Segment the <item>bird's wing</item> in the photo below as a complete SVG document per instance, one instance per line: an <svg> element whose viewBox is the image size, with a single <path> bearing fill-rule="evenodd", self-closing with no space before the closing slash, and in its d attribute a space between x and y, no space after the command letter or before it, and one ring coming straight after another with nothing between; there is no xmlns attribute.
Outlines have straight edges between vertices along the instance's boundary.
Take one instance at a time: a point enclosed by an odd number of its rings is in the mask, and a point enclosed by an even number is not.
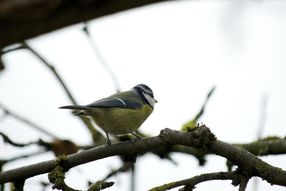
<svg viewBox="0 0 286 191"><path fill-rule="evenodd" d="M116 107L123 108L134 109L142 107L142 103L137 102L131 99L132 100L128 99L128 100L123 98L117 97L107 97L109 98L104 98L95 102L94 102L86 106L89 107L105 107L103 108Z"/></svg>

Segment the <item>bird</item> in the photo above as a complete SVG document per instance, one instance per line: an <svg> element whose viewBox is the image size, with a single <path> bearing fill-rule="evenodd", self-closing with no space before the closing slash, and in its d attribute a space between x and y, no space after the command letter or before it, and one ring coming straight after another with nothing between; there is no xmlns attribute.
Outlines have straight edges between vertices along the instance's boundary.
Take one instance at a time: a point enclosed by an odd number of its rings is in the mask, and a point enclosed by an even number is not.
<svg viewBox="0 0 286 191"><path fill-rule="evenodd" d="M139 138L134 132L138 130L143 123L150 115L154 111L154 106L157 101L154 97L153 92L151 88L144 84L138 84L129 90L113 94L108 97L98 100L90 104L86 105L69 105L60 107L60 109L70 109L75 111L74 114L81 116L86 116L92 119L96 124L99 127L105 132L107 140L107 144L111 146L111 142L109 137L109 133L113 135L118 135L131 134Z"/></svg>

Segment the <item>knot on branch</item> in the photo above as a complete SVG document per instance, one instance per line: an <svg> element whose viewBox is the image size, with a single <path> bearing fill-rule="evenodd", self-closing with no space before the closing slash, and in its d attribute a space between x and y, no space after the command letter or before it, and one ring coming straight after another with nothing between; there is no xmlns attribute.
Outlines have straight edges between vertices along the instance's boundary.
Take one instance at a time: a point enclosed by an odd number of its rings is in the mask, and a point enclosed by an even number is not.
<svg viewBox="0 0 286 191"><path fill-rule="evenodd" d="M177 132L168 128L164 128L166 129L161 130L159 136L163 141L164 143L164 147L160 147L156 148L156 149L155 153L161 158L166 158L170 159L169 153L171 148L173 145L173 141L174 133Z"/></svg>
<svg viewBox="0 0 286 191"><path fill-rule="evenodd" d="M209 150L209 149L213 144L216 140L216 139L215 135L211 132L209 128L204 125L199 125L188 132L172 130L167 128L162 130L159 135L160 137L164 142L166 146L167 147L171 145L171 146L179 144L186 145L197 148L205 150Z"/></svg>
<svg viewBox="0 0 286 191"><path fill-rule="evenodd" d="M67 161L68 157L65 155L60 155L56 160L56 166L58 166L62 168L64 172L67 172L69 169L69 165Z"/></svg>
<svg viewBox="0 0 286 191"><path fill-rule="evenodd" d="M166 128L162 130L161 129L159 136L166 144L167 145L171 144L172 142L173 135L172 137L173 133L174 135L174 130L168 129L170 128Z"/></svg>
<svg viewBox="0 0 286 191"><path fill-rule="evenodd" d="M52 188L55 189L63 189L67 188L67 186L64 181L65 177L65 172L67 172L69 168L68 167L67 160L67 156L63 155L59 157L58 157L56 161L56 166L53 170L53 171L48 174L48 178L50 182L54 184Z"/></svg>
<svg viewBox="0 0 286 191"><path fill-rule="evenodd" d="M213 144L215 140L216 142L216 137L210 130L206 125L202 124L203 125L199 125L195 128L189 131L188 132L188 133L192 140L193 138L195 141L195 147L205 149L203 150L208 150Z"/></svg>

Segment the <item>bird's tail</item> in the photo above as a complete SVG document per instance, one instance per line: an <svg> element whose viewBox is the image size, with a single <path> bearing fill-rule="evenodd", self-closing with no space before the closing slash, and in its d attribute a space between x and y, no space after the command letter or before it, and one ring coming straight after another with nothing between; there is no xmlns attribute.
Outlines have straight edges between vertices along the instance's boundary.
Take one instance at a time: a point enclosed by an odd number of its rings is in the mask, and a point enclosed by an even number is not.
<svg viewBox="0 0 286 191"><path fill-rule="evenodd" d="M86 115L86 114L85 110L89 110L91 108L87 106L73 105L70 105L66 106L58 107L61 109L71 109L75 111L72 111L73 115Z"/></svg>
<svg viewBox="0 0 286 191"><path fill-rule="evenodd" d="M91 108L87 106L75 105L69 105L67 106L58 107L61 109L65 109L80 110L88 110Z"/></svg>

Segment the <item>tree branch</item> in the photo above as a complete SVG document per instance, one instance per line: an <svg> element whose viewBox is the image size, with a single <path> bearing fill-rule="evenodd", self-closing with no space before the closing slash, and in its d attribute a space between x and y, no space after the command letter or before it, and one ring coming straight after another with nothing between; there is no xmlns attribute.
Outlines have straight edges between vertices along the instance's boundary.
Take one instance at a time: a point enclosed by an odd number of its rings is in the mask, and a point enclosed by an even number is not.
<svg viewBox="0 0 286 191"><path fill-rule="evenodd" d="M258 176L272 184L286 186L286 172L279 168L270 165L249 152L243 149L221 141L216 139L207 127L203 125L189 132L184 132L167 129L162 130L159 136L138 140L135 142L125 142L114 144L111 146L102 146L78 153L70 155L67 159L67 163L70 168L92 161L116 155L124 155L133 156L140 153L144 153L176 145L183 145L197 148L208 151L215 154L226 158L236 165L242 170L246 172L251 176ZM7 171L0 173L0 184L19 179L24 179L49 172L55 168L55 159L47 161Z"/></svg>
<svg viewBox="0 0 286 191"><path fill-rule="evenodd" d="M69 89L65 83L61 76L57 71L55 67L51 64L41 55L33 48L28 44L25 41L24 43L23 41L22 46L27 49L36 57L41 61L41 63L49 69L57 80L71 102L75 105L77 105L77 102ZM103 136L100 132L96 130L88 118L81 116L78 118L83 122L90 132L92 136L94 142L99 145L103 144L104 141L105 143L105 139Z"/></svg>
<svg viewBox="0 0 286 191"><path fill-rule="evenodd" d="M215 180L234 180L235 176L236 176L236 172L217 172L213 173L208 173L195 176L191 178L173 182L158 186L153 188L147 191L163 191L178 187L182 186L187 185L188 188L193 188L198 184L206 181Z"/></svg>
<svg viewBox="0 0 286 191"><path fill-rule="evenodd" d="M242 178L239 185L239 191L245 191L247 186L247 184L249 180L248 178Z"/></svg>
<svg viewBox="0 0 286 191"><path fill-rule="evenodd" d="M242 144L234 144L232 145L237 146L242 148L257 156L264 156L273 155L286 154L286 139L277 137L272 137L274 138L269 137L271 138L266 138L255 141L250 143ZM199 165L204 165L206 161L205 157L209 154L213 154L209 152L204 150L198 149L192 147L180 145L174 145L176 146L171 147L169 151L172 152L183 153L188 154L193 156L199 161Z"/></svg>
<svg viewBox="0 0 286 191"><path fill-rule="evenodd" d="M95 54L95 55L99 62L111 79L115 87L116 91L116 92L120 92L120 88L118 80L114 72L107 62L106 61L103 55L100 51L98 47L94 41L90 33L87 23L85 21L84 25L83 30L82 30L87 38L88 41L92 49Z"/></svg>
<svg viewBox="0 0 286 191"><path fill-rule="evenodd" d="M55 1L33 0L26 1L16 0L11 1L8 0L4 1L0 1L0 49L6 46L46 33L74 24L109 15L122 11L154 3L160 2L163 0L123 0L119 1L113 0L88 0L66 1L59 0Z"/></svg>
<svg viewBox="0 0 286 191"><path fill-rule="evenodd" d="M126 172L133 168L134 164L133 162L129 161L127 162L123 162L122 166L115 170L113 170L105 176L102 180L102 181L106 181L107 180L111 177L117 175L117 174L122 172Z"/></svg>
<svg viewBox="0 0 286 191"><path fill-rule="evenodd" d="M205 109L208 103L216 88L214 85L209 91L203 103L203 104L198 112L193 119L190 120L184 124L183 125L181 129L181 130L186 131L188 131L194 128L198 125L198 120L202 117L205 112Z"/></svg>
<svg viewBox="0 0 286 191"><path fill-rule="evenodd" d="M55 139L58 139L57 136L48 131L44 128L28 119L20 115L13 111L12 111L5 106L1 103L0 104L0 109L2 109L5 113L6 114L23 123L37 130L38 131L42 132L42 133Z"/></svg>
<svg viewBox="0 0 286 191"><path fill-rule="evenodd" d="M277 137L275 138L271 138L267 139L267 138L256 141L251 143L245 144L233 144L246 150L257 156L262 156L274 154L276 155L279 154L285 154L286 152L286 139L282 139Z"/></svg>
<svg viewBox="0 0 286 191"><path fill-rule="evenodd" d="M1 132L0 131L0 136L2 136L4 142L14 146L17 147L23 147L27 146L38 143L36 142L23 143L19 143L11 140L8 136Z"/></svg>

